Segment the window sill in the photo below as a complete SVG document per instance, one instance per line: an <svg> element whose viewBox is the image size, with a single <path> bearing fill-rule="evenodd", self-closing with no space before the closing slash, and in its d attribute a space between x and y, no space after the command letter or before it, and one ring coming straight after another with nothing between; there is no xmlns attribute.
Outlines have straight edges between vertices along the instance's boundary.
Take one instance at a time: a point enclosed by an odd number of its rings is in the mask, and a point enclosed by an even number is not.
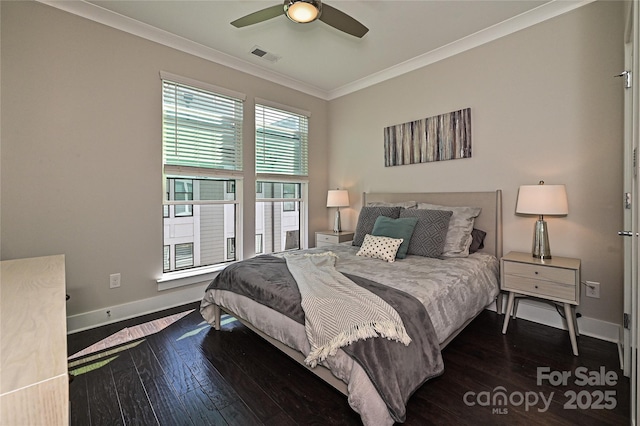
<svg viewBox="0 0 640 426"><path fill-rule="evenodd" d="M158 286L158 291L166 290L213 280L218 274L222 270L232 263L225 263L223 264L213 265L204 267L166 273L156 281Z"/></svg>

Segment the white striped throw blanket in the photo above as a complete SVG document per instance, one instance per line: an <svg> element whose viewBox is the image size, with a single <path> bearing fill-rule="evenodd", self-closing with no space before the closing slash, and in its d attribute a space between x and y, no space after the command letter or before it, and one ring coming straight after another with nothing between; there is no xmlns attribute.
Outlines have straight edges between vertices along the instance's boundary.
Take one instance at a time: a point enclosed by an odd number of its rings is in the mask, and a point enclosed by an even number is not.
<svg viewBox="0 0 640 426"><path fill-rule="evenodd" d="M407 345L411 342L399 314L380 297L354 283L335 269L336 256L332 251L323 253L298 255L289 253L284 255L289 271L297 283L301 296L301 303L305 316L305 328L311 350L304 362L312 368L329 356L334 356L338 349L358 340L381 336Z"/></svg>

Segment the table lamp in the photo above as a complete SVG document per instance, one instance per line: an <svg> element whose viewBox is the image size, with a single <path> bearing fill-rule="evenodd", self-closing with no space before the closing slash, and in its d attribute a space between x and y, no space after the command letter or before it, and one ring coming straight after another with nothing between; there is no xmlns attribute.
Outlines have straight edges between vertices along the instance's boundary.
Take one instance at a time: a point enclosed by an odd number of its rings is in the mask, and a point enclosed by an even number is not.
<svg viewBox="0 0 640 426"><path fill-rule="evenodd" d="M538 185L526 185L520 186L517 199L516 214L539 215L537 222L535 224L532 251L532 257L540 259L551 259L547 224L544 219L544 215L556 215L560 216L568 214L568 205L565 185L545 185L544 181L540 181Z"/></svg>
<svg viewBox="0 0 640 426"><path fill-rule="evenodd" d="M341 231L340 207L348 207L349 203L348 190L338 190L329 190L327 197L327 207L337 207L334 224L333 230L336 234Z"/></svg>

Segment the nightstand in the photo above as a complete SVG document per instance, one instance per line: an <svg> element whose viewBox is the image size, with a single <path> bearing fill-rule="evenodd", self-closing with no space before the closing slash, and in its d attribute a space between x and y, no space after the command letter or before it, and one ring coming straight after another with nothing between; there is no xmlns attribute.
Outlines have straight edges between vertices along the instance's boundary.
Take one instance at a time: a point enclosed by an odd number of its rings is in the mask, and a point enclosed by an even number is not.
<svg viewBox="0 0 640 426"><path fill-rule="evenodd" d="M577 325L574 308L580 304L580 270L581 260L572 258L556 257L549 259L537 259L532 257L531 253L511 252L501 259L501 289L509 292L508 303L504 321L502 333L506 334L516 296L526 296L539 298L563 304L565 316L574 355L578 355L576 336Z"/></svg>
<svg viewBox="0 0 640 426"><path fill-rule="evenodd" d="M332 232L334 231L320 231L316 233L316 247L321 247L336 244L342 243L343 242L352 241L354 236L354 232L350 231Z"/></svg>

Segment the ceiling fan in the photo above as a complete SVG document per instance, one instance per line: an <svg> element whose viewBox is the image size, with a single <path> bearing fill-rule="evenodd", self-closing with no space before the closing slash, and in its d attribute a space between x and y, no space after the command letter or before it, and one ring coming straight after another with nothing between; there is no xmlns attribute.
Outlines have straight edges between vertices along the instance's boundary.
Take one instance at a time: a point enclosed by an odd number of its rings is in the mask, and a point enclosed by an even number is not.
<svg viewBox="0 0 640 426"><path fill-rule="evenodd" d="M307 23L312 22L318 19L339 30L359 38L363 37L368 32L368 28L355 19L335 8L323 3L319 0L284 0L284 6L276 5L250 14L231 22L231 25L239 28L251 25L271 19L284 14L292 21L298 23Z"/></svg>

